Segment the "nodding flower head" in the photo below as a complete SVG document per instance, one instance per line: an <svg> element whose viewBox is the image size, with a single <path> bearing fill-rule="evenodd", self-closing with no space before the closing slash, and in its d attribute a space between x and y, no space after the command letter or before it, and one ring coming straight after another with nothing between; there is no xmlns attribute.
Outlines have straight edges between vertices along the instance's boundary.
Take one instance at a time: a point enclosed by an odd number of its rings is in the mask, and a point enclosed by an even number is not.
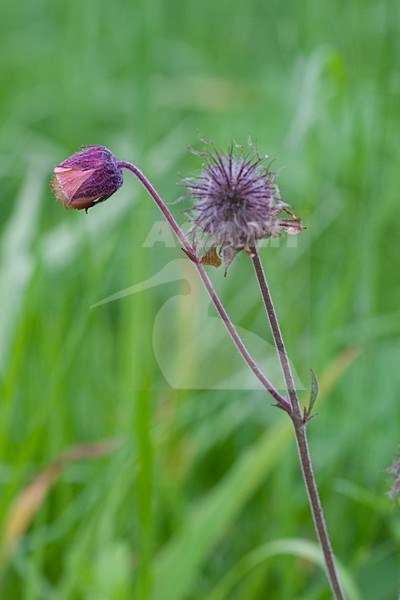
<svg viewBox="0 0 400 600"><path fill-rule="evenodd" d="M54 168L54 175L51 181L52 190L56 198L64 207L72 209L87 210L96 204L108 199L123 183L122 171L113 155L107 148L100 146L83 146L81 150L65 160Z"/></svg>
<svg viewBox="0 0 400 600"><path fill-rule="evenodd" d="M276 182L277 175L271 172L268 165L268 157L261 157L250 141L248 150L232 144L227 154L221 154L210 142L203 140L212 147L200 153L191 150L204 159L202 171L198 177L184 179L185 196L192 200L193 206L188 212L189 218L193 224L191 231L195 237L204 233L206 245L210 243L222 255L226 269L240 250L251 251L258 240L279 236L281 231L291 234L298 234L302 229L301 221L288 210L286 203L282 201L279 188ZM292 219L278 218L281 212L289 214Z"/></svg>

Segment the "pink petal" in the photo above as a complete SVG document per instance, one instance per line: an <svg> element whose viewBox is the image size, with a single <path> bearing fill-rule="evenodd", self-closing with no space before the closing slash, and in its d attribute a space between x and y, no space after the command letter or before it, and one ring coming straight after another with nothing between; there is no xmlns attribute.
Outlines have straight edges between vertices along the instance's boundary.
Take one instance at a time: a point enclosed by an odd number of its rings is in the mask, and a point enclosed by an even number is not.
<svg viewBox="0 0 400 600"><path fill-rule="evenodd" d="M69 208L69 202L62 190L60 184L54 175L50 182L50 185L53 193L55 197L65 208Z"/></svg>
<svg viewBox="0 0 400 600"><path fill-rule="evenodd" d="M86 170L85 171L70 167L57 166L54 169L55 176L61 188L62 192L69 201L71 200L76 192L80 187L97 169Z"/></svg>

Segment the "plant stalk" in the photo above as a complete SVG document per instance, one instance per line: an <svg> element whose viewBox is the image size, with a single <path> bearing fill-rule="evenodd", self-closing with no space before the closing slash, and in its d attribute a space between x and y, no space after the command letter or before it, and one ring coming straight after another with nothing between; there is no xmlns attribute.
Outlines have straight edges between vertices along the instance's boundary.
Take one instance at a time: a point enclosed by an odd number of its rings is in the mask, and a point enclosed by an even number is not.
<svg viewBox="0 0 400 600"><path fill-rule="evenodd" d="M284 377L289 399L284 398L274 387L248 352L220 300L205 270L195 249L189 242L186 236L157 192L142 172L135 165L121 160L118 165L131 171L137 178L155 202L181 244L183 250L194 264L203 282L212 301L240 354L268 392L275 400L278 406L288 413L293 424L303 477L307 491L317 536L324 556L328 578L335 600L345 600L338 577L331 546L325 522L318 492L313 472L306 433L306 422L303 418L294 383L287 354L272 301L256 247L251 248L251 257L265 306Z"/></svg>
<svg viewBox="0 0 400 600"><path fill-rule="evenodd" d="M284 378L291 404L291 410L289 414L292 420L303 478L305 484L317 536L324 558L328 580L335 600L345 600L345 598L339 579L330 540L327 529L320 499L313 471L306 431L307 419L303 418L284 342L280 329L278 320L261 261L256 247L252 247L250 255L265 307Z"/></svg>
<svg viewBox="0 0 400 600"><path fill-rule="evenodd" d="M201 278L214 305L239 352L247 364L265 388L274 399L279 407L290 414L291 410L291 403L279 393L258 366L246 348L221 302L204 268L196 251L189 242L186 236L175 220L168 208L152 185L141 171L134 165L128 162L120 161L118 163L119 167L130 170L137 178L156 203L179 241L184 251L194 264Z"/></svg>

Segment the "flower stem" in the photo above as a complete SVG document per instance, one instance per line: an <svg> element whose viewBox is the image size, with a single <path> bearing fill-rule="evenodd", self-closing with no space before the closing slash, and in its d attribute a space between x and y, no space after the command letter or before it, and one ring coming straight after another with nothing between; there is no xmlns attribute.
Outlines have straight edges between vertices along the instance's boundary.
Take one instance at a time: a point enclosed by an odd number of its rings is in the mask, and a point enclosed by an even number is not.
<svg viewBox="0 0 400 600"><path fill-rule="evenodd" d="M250 254L269 321L270 327L277 351L290 400L292 409L289 413L294 429L300 463L318 540L324 557L327 575L333 595L336 600L346 600L344 595L338 576L331 545L324 517L320 499L313 471L306 431L307 420L303 418L285 346L272 300L261 261L256 247L252 247Z"/></svg>
<svg viewBox="0 0 400 600"><path fill-rule="evenodd" d="M177 223L166 205L157 192L145 176L136 166L128 162L120 161L117 166L130 170L134 174L156 203L182 246L182 248L194 264L201 278L214 305L239 352L247 364L265 388L277 403L278 406L288 413L291 413L291 406L289 401L285 398L276 390L251 356L245 346L221 302L195 250L188 240L186 236Z"/></svg>

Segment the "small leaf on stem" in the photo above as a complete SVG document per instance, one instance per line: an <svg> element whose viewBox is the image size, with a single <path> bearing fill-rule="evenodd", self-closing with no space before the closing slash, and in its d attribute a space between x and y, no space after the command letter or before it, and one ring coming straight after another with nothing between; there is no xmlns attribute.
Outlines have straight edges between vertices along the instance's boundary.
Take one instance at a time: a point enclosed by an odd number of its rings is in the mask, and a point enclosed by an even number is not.
<svg viewBox="0 0 400 600"><path fill-rule="evenodd" d="M306 422L313 418L311 414L318 395L319 387L318 381L315 373L312 368L310 368L311 376L311 381L310 398L309 402L308 407L305 407L304 412L304 421Z"/></svg>

